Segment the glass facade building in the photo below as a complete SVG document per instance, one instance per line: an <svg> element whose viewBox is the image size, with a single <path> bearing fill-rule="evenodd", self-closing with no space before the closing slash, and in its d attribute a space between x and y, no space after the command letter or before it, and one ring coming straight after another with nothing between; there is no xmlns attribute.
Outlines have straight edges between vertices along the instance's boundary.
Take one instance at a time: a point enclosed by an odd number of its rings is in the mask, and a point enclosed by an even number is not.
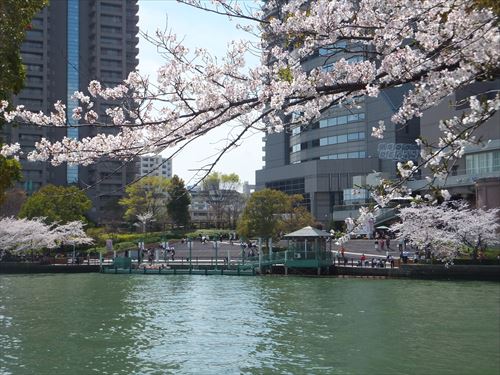
<svg viewBox="0 0 500 375"><path fill-rule="evenodd" d="M78 139L78 121L72 118L73 111L77 106L77 102L71 98L74 92L80 90L79 77L80 68L79 63L79 53L80 49L79 42L79 0L68 0L67 9L67 70L67 92L66 96L67 110L67 120L69 127L67 131L68 138ZM67 165L67 184L73 184L78 182L78 165Z"/></svg>
<svg viewBox="0 0 500 375"><path fill-rule="evenodd" d="M264 167L256 172L256 189L272 188L291 193L299 193L303 195L305 204L317 220L326 224L334 218L333 212L354 201L351 193L355 187L353 181L361 176L365 177L375 171L380 172L385 177L392 177L396 175L396 164L403 156L402 152L383 152L379 150L408 150L415 145L415 139L419 134L419 120L414 120L408 127L394 126L388 127L383 141L370 136L372 127L377 127L380 120L389 121L395 110L401 101L407 88L402 87L392 90L385 90L378 98L358 97L345 102L341 105L334 105L323 113L320 119L311 123L296 124L294 115L290 116L290 125L281 133L267 134L264 138L265 146ZM317 53L302 61L303 70L308 71L319 69L330 72L335 67L334 62L344 58L350 65L374 58L367 46L343 41L321 49ZM300 189L290 189L291 181L301 181ZM418 149L412 156L418 157Z"/></svg>

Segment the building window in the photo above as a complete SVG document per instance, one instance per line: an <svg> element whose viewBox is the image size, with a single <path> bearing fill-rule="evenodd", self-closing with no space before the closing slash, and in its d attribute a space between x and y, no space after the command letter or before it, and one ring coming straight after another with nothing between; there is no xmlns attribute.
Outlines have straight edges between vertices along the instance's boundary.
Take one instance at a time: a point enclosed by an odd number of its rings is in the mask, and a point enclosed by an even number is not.
<svg viewBox="0 0 500 375"><path fill-rule="evenodd" d="M357 122L361 121L365 119L365 113L359 113L355 114L347 115L332 117L320 120L319 126L322 128L328 127L332 126L343 125L350 123Z"/></svg>
<svg viewBox="0 0 500 375"><path fill-rule="evenodd" d="M362 140L366 137L364 132L352 132L354 133L343 134L335 136L325 137L320 139L320 146L331 145L349 142L351 141L355 141Z"/></svg>
<svg viewBox="0 0 500 375"><path fill-rule="evenodd" d="M117 15L102 15L101 18L102 21L106 23L108 23L121 24L122 20L122 17ZM119 11L119 8L118 9Z"/></svg>
<svg viewBox="0 0 500 375"><path fill-rule="evenodd" d="M496 150L494 151L486 152L466 155L466 175L477 175L500 171L500 150Z"/></svg>
<svg viewBox="0 0 500 375"><path fill-rule="evenodd" d="M102 25L101 27L101 31L102 33L113 34L120 34L122 33L122 29L121 27L117 27L107 26Z"/></svg>
<svg viewBox="0 0 500 375"><path fill-rule="evenodd" d="M349 159L361 159L366 157L366 152L364 151L357 151L355 152L343 153L339 153L327 155L324 155L319 158L322 160L328 160Z"/></svg>
<svg viewBox="0 0 500 375"><path fill-rule="evenodd" d="M43 72L43 66L38 64L25 64L25 65L27 72Z"/></svg>
<svg viewBox="0 0 500 375"><path fill-rule="evenodd" d="M32 30L28 30L26 33L26 39L41 38L43 37L43 30L39 30L33 29Z"/></svg>
<svg viewBox="0 0 500 375"><path fill-rule="evenodd" d="M346 49L347 45L347 41L343 40L342 40L333 44L325 46L319 49L319 55L322 56L330 56L340 52Z"/></svg>
<svg viewBox="0 0 500 375"><path fill-rule="evenodd" d="M121 12L121 5L119 4L114 4L104 3L102 4L101 5L101 10L104 12L113 12L111 13L117 12Z"/></svg>
<svg viewBox="0 0 500 375"><path fill-rule="evenodd" d="M104 44L117 45L121 45L122 41L121 38L115 38L103 36L101 36L101 43Z"/></svg>
<svg viewBox="0 0 500 375"><path fill-rule="evenodd" d="M23 51L25 48L32 49L42 49L43 47L43 42L39 41L24 41L21 48Z"/></svg>

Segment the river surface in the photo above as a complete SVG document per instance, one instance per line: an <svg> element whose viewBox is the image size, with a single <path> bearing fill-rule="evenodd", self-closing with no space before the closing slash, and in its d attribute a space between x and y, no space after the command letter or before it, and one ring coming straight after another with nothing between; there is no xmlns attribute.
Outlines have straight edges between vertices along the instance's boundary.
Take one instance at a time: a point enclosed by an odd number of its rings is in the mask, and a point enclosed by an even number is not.
<svg viewBox="0 0 500 375"><path fill-rule="evenodd" d="M499 375L500 369L500 283L468 282L279 277L193 276L70 274L64 275L0 275L0 374L328 374L458 374Z"/></svg>

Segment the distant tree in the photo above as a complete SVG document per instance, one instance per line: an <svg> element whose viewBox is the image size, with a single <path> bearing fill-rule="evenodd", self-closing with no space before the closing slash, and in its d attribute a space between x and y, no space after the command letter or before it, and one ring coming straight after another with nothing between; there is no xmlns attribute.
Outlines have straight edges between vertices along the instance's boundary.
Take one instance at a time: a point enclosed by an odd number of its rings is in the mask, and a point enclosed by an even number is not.
<svg viewBox="0 0 500 375"><path fill-rule="evenodd" d="M119 204L127 208L126 209L124 216L127 221L135 221L138 215L148 213L152 213L152 218L158 223L167 223L168 215L167 205L169 198L168 190L171 183L170 179L157 176L147 176L132 184L126 188L126 196L119 201Z"/></svg>
<svg viewBox="0 0 500 375"><path fill-rule="evenodd" d="M79 221L86 222L86 214L92 205L91 201L83 191L73 186L62 186L46 185L39 190L26 200L21 209L18 217L30 219L40 217L44 217L47 223L56 223L64 224L73 221Z"/></svg>
<svg viewBox="0 0 500 375"><path fill-rule="evenodd" d="M168 189L169 199L167 206L167 210L170 217L173 223L178 226L188 226L190 219L189 210L189 206L191 202L191 198L189 193L185 186L184 181L175 174L171 180L170 185Z"/></svg>
<svg viewBox="0 0 500 375"><path fill-rule="evenodd" d="M228 174L213 172L203 180L203 190L206 201L210 208L210 212L217 227L228 225L230 226L235 224L235 221L241 212L244 201L241 193L237 191L241 184L240 178L236 173Z"/></svg>
<svg viewBox="0 0 500 375"><path fill-rule="evenodd" d="M269 189L265 189L251 194L241 217L238 223L238 233L243 236L248 238L255 237L260 237L266 240L270 238L277 237L281 231L292 231L314 223L312 216L303 208L296 205L303 199L301 195L288 195L280 191Z"/></svg>
<svg viewBox="0 0 500 375"><path fill-rule="evenodd" d="M18 188L14 188L8 190L5 194L4 198L4 202L0 206L0 217L4 217L17 216L22 206L27 198L26 192L22 189Z"/></svg>

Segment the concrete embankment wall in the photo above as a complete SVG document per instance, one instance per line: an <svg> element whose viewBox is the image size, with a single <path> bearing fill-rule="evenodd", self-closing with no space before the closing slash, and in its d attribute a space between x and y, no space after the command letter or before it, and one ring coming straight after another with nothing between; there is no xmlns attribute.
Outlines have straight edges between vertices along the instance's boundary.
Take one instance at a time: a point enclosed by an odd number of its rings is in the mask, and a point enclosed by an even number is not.
<svg viewBox="0 0 500 375"><path fill-rule="evenodd" d="M350 267L334 267L333 274L341 276L353 276L361 277L365 276L399 278L432 279L450 279L475 280L500 281L500 265L452 265L448 266L442 265L415 265L409 264L407 265L402 265L398 268L372 268Z"/></svg>
<svg viewBox="0 0 500 375"><path fill-rule="evenodd" d="M404 264L397 268L346 267L335 266L331 266L321 272L322 276L376 277L399 278L430 279L484 280L500 282L500 265L452 265L447 267L444 265L434 265ZM42 265L35 263L0 262L0 274L59 273L79 273L100 272L100 267L96 265ZM305 269L299 270L293 269L289 269L289 275L305 275L316 276L317 269ZM284 267L272 266L272 274L284 274ZM184 269L188 267L185 265L178 265L173 268ZM197 269L212 268L214 267L200 265ZM228 269L223 266L219 266L219 268Z"/></svg>
<svg viewBox="0 0 500 375"><path fill-rule="evenodd" d="M0 262L0 273L10 274L33 273L81 273L100 272L100 265L45 265L34 263Z"/></svg>

